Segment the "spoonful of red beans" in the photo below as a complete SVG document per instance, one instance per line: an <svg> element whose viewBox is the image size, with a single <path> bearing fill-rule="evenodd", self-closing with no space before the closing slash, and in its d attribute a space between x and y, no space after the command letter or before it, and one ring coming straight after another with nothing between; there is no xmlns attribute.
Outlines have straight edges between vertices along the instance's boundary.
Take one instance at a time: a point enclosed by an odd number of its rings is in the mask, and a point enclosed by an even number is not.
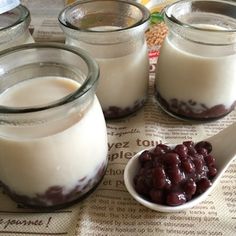
<svg viewBox="0 0 236 236"><path fill-rule="evenodd" d="M164 212L174 212L184 210L193 207L206 199L209 194L213 189L230 164L236 158L236 146L233 141L236 134L236 123L235 123L217 134L205 140L199 142L185 141L180 144L174 145L159 144L154 148L137 153L134 157L130 159L125 169L124 176L125 185L130 194L140 203L154 210Z"/></svg>

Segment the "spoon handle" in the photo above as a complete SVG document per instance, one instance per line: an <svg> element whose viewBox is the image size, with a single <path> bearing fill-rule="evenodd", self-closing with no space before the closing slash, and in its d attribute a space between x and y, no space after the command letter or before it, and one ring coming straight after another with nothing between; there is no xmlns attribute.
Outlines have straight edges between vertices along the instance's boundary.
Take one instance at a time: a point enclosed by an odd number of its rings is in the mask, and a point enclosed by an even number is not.
<svg viewBox="0 0 236 236"><path fill-rule="evenodd" d="M212 154L216 157L218 165L223 169L226 169L233 160L235 159L236 155L236 123L233 123L233 124L224 129L217 134L205 140L209 141L212 145L213 149Z"/></svg>

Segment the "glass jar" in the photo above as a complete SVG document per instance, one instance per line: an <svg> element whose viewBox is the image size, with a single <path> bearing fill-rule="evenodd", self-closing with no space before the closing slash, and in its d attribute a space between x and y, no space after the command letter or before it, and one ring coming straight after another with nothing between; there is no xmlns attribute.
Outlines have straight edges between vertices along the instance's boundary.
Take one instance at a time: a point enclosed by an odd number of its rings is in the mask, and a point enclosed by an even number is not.
<svg viewBox="0 0 236 236"><path fill-rule="evenodd" d="M125 116L137 110L143 106L147 95L149 72L149 67L148 52L145 37L145 31L148 26L148 20L150 16L149 11L143 6L133 1L119 0L88 0L84 1L79 1L65 8L59 15L59 22L66 36L66 44L80 47L88 51L97 61L100 67L100 78L97 91L97 95L106 118L117 118Z"/></svg>
<svg viewBox="0 0 236 236"><path fill-rule="evenodd" d="M22 44L31 43L35 42L34 41L28 29L30 22L30 13L28 9L22 5L19 5L19 6L11 10L4 13L0 14L0 51L8 48Z"/></svg>
<svg viewBox="0 0 236 236"><path fill-rule="evenodd" d="M0 3L0 14L1 14L10 10L18 6L19 4L20 6L20 0L2 0Z"/></svg>
<svg viewBox="0 0 236 236"><path fill-rule="evenodd" d="M2 51L0 57L1 70L0 77L0 181L6 192L12 199L27 206L41 208L60 208L79 200L89 194L99 183L104 175L107 164L107 134L104 116L100 105L95 95L95 90L99 75L98 65L84 51L60 44L36 44L26 44Z"/></svg>
<svg viewBox="0 0 236 236"><path fill-rule="evenodd" d="M223 117L234 109L236 102L236 3L232 1L216 0L211 1L193 0L183 0L173 4L166 8L164 15L165 21L169 29L169 33L162 45L156 71L156 97L161 107L170 114L178 118L203 121L217 119Z"/></svg>

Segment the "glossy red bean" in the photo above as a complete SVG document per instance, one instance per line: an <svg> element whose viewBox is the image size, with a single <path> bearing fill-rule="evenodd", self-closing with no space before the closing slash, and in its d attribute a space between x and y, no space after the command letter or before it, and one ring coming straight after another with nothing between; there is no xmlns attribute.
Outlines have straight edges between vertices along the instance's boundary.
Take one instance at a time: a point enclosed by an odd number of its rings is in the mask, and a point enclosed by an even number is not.
<svg viewBox="0 0 236 236"><path fill-rule="evenodd" d="M184 193L182 192L169 192L171 193L167 194L166 201L167 205L173 206L177 206L182 204L186 202L186 197Z"/></svg>
<svg viewBox="0 0 236 236"><path fill-rule="evenodd" d="M204 163L202 159L194 159L193 162L195 166L195 168L198 173L202 171L204 164Z"/></svg>
<svg viewBox="0 0 236 236"><path fill-rule="evenodd" d="M154 154L157 155L161 155L166 153L165 149L161 148L163 147L158 146L157 145L153 151Z"/></svg>
<svg viewBox="0 0 236 236"><path fill-rule="evenodd" d="M152 158L150 152L147 150L144 151L140 154L139 159L140 163L142 164L148 161L151 161Z"/></svg>
<svg viewBox="0 0 236 236"><path fill-rule="evenodd" d="M201 178L197 183L197 190L198 194L205 192L211 185L211 183L209 179L205 177Z"/></svg>
<svg viewBox="0 0 236 236"><path fill-rule="evenodd" d="M160 166L158 166L154 168L153 173L153 187L156 189L163 189L165 187L166 183L166 174L164 168Z"/></svg>
<svg viewBox="0 0 236 236"><path fill-rule="evenodd" d="M183 144L184 145L189 149L189 148L194 146L194 142L192 141L184 141Z"/></svg>
<svg viewBox="0 0 236 236"><path fill-rule="evenodd" d="M150 197L152 201L158 204L163 204L164 202L164 195L163 191L155 189L151 189L149 195L150 193Z"/></svg>
<svg viewBox="0 0 236 236"><path fill-rule="evenodd" d="M167 172L170 179L173 184L179 184L184 178L184 174L180 171L179 167L172 167L170 170L169 168Z"/></svg>
<svg viewBox="0 0 236 236"><path fill-rule="evenodd" d="M190 178L190 179L185 182L183 187L186 194L186 195L191 196L195 194L197 186L194 180Z"/></svg>
<svg viewBox="0 0 236 236"><path fill-rule="evenodd" d="M180 162L179 156L178 154L173 152L169 152L169 153L164 154L162 158L166 166L167 164L167 168L169 166L175 166L179 164L180 164L181 160Z"/></svg>
<svg viewBox="0 0 236 236"><path fill-rule="evenodd" d="M212 150L212 146L211 143L210 143L206 141L200 141L202 142L198 142L195 146L196 150L200 150L198 149L202 148L206 149L209 154Z"/></svg>
<svg viewBox="0 0 236 236"><path fill-rule="evenodd" d="M206 163L208 167L211 166L215 166L215 158L211 155L207 155L205 158Z"/></svg>
<svg viewBox="0 0 236 236"><path fill-rule="evenodd" d="M183 160L181 159L186 159L188 154L188 150L187 146L186 146L182 144L178 144L180 145L176 145L176 148L175 146L174 151L178 154L180 159Z"/></svg>

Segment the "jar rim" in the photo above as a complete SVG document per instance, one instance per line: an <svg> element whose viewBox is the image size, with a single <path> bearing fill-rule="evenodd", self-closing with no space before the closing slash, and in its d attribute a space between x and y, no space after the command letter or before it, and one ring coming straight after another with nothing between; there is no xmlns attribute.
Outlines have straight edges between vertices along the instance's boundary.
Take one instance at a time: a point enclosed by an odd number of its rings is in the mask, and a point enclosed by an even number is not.
<svg viewBox="0 0 236 236"><path fill-rule="evenodd" d="M229 43L236 42L236 18L234 13L236 8L236 2L229 0L181 0L168 5L164 10L164 17L166 24L170 27L172 26L178 28L182 28L178 30L179 33L184 35L186 33L185 30L191 32L189 31L202 32L207 32L212 41L220 44L227 44L228 39ZM225 16L225 22L227 19L231 19L231 21L234 21L233 27L230 28L229 24L227 28L220 25L216 28L206 27L202 27L200 22L200 25L187 22L187 18L183 18L188 14L192 14L196 12L198 15L200 11L208 13L208 22L212 16L213 17L218 18L215 16L220 15ZM222 38L222 43L220 41L221 39L215 40L212 38L217 36ZM234 6L235 10L231 10Z"/></svg>
<svg viewBox="0 0 236 236"><path fill-rule="evenodd" d="M118 32L135 28L136 27L142 25L147 22L150 18L150 11L143 5L137 2L129 0L85 0L83 1L77 1L72 4L69 5L65 8L59 13L58 20L62 26L75 30L77 30L81 32L89 33L93 33L97 35L107 33ZM142 16L142 18L136 22L126 27L109 29L102 31L95 30L86 28L87 29L82 29L79 27L75 25L68 20L68 14L72 13L74 9L80 5L81 5L89 3L93 3L95 2L114 2L122 4L127 4L135 7L141 12Z"/></svg>
<svg viewBox="0 0 236 236"><path fill-rule="evenodd" d="M18 46L3 50L0 55L0 60L6 56L16 53L20 51L28 50L33 49L58 49L73 53L73 54L78 56L84 61L88 68L88 72L84 81L79 88L67 96L57 100L51 103L34 107L11 107L0 105L0 114L25 114L43 111L63 106L73 102L81 97L91 90L98 80L100 71L97 62L84 50L80 48L76 48L72 46L65 45L61 43L29 43L31 44L26 44ZM1 73L0 76L1 79Z"/></svg>
<svg viewBox="0 0 236 236"><path fill-rule="evenodd" d="M30 21L30 12L26 7L22 5L18 5L17 7L13 9L2 14L0 15L4 15L9 14L9 15L13 14L16 14L17 10L19 13L18 19L17 17L16 20L9 25L0 28L0 34L3 31L10 29L19 25L23 23L26 23L28 28Z"/></svg>

